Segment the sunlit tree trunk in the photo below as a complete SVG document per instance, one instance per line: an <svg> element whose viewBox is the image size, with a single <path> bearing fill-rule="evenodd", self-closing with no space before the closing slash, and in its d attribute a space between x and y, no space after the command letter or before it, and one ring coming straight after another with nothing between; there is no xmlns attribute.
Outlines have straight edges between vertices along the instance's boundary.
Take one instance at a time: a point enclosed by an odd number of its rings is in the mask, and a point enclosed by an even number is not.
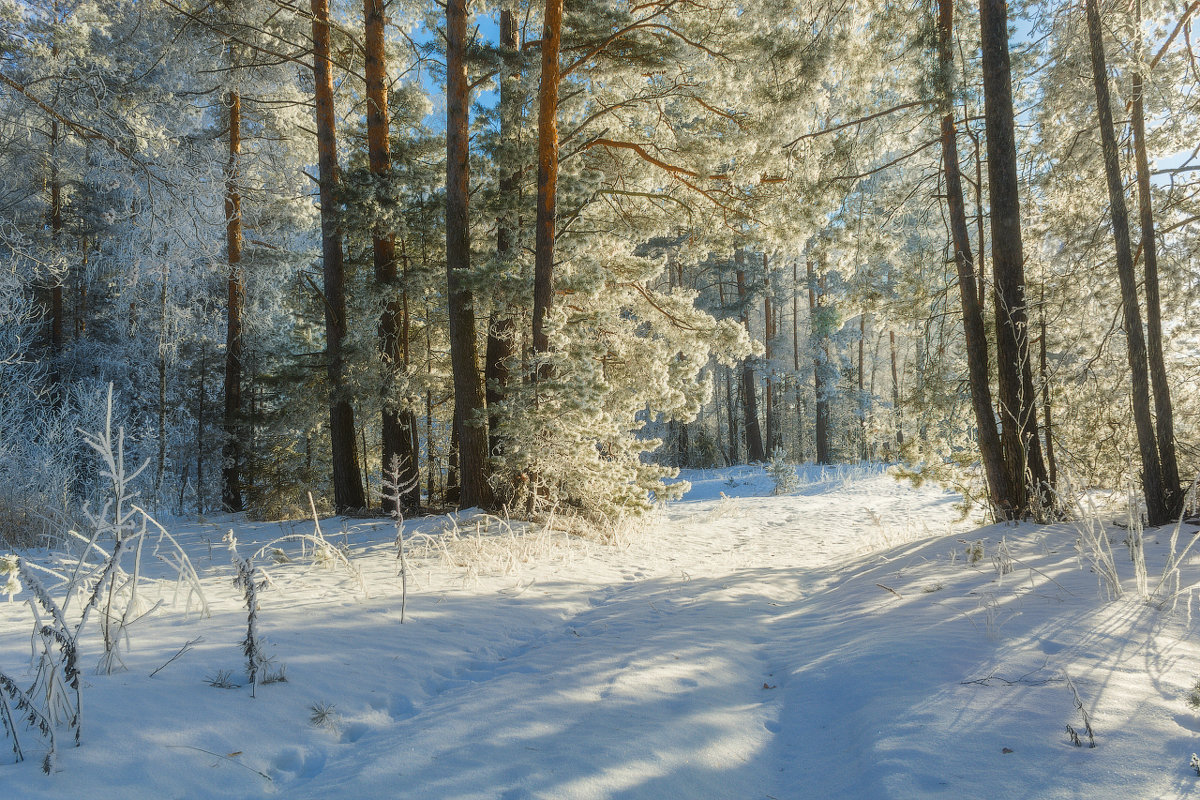
<svg viewBox="0 0 1200 800"><path fill-rule="evenodd" d="M1166 368L1162 336L1161 304L1156 240L1146 139L1143 78L1139 69L1132 76L1132 127L1137 170L1137 180L1147 318L1147 342L1150 377L1153 394L1157 444L1162 473L1164 501L1172 515L1179 511L1181 485L1175 441L1173 406ZM1136 4L1137 43L1140 57L1141 43L1141 5L1139 0Z"/></svg>
<svg viewBox="0 0 1200 800"><path fill-rule="evenodd" d="M399 486L408 487L401 500L410 511L419 506L420 493L415 431L416 419L412 408L400 408L390 393L391 380L399 370L407 368L407 339L403 324L404 312L402 298L393 295L398 275L395 235L376 226L371 237L375 279L386 299L379 323L379 349L384 372L384 391L381 404L382 467L386 475L395 463L399 469ZM364 13L366 114L369 170L377 179L386 179L391 169L388 116L384 0L364 0ZM393 498L384 495L382 502L384 511L393 511Z"/></svg>
<svg viewBox="0 0 1200 800"><path fill-rule="evenodd" d="M988 171L991 216L991 233L997 344L997 360L1002 431L1001 438L1009 496L1002 505L1016 516L1025 516L1035 511L1031 492L1042 494L1047 479L1038 435L1028 336L1028 320L1019 199L1014 120L1008 40L1008 20L1005 0L980 0L980 18ZM1040 503L1048 498L1038 497Z"/></svg>
<svg viewBox="0 0 1200 800"><path fill-rule="evenodd" d="M558 173L558 147L557 112L560 78L560 53L563 16L563 0L546 0L541 48L542 57L539 93L538 126L538 157L534 297L532 332L534 353L548 354L549 343L545 325L552 306L556 223L556 197ZM539 369L539 374L545 374L545 369Z"/></svg>
<svg viewBox="0 0 1200 800"><path fill-rule="evenodd" d="M987 336L976 286L974 261L969 236L959 163L950 78L954 67L953 52L953 0L938 0L938 48L940 85L937 98L942 111L941 130L942 157L946 182L946 199L958 276L968 363L968 377L980 451L992 507L1004 518L1013 511L1004 507L1009 495L999 434L996 427L989 380Z"/></svg>
<svg viewBox="0 0 1200 800"><path fill-rule="evenodd" d="M1141 478L1150 524L1155 526L1168 522L1170 516L1166 502L1151 409L1146 345L1137 294L1136 279L1131 250L1128 216L1111 108L1100 18L1095 0L1084 0L1089 36L1090 52L1111 214L1111 221L1116 250L1117 267L1121 290L1128 359L1131 374L1133 413L1139 446L1142 470Z"/></svg>
<svg viewBox="0 0 1200 800"><path fill-rule="evenodd" d="M463 507L491 505L491 491L485 475L488 443L485 391L479 363L475 324L474 296L467 282L471 269L468 207L469 197L469 94L465 60L467 41L467 0L450 0L446 6L447 78L446 248L450 346L455 399L453 432L457 437L459 492L458 501Z"/></svg>
<svg viewBox="0 0 1200 800"><path fill-rule="evenodd" d="M336 130L330 45L329 0L311 0L315 90L315 117L317 137L323 267L323 302L326 324L326 364L330 409L330 429L334 506L339 511L362 508L366 505L356 450L354 415L345 387L343 344L347 328L342 233L338 217L339 183L336 144Z"/></svg>

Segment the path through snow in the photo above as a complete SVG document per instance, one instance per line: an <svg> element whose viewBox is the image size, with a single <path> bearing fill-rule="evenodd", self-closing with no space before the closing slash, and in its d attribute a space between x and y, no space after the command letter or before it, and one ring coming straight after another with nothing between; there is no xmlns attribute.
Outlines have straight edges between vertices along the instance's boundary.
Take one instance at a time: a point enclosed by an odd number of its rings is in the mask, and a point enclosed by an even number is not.
<svg viewBox="0 0 1200 800"><path fill-rule="evenodd" d="M260 687L257 698L205 684L219 668L238 673L243 619L216 524L182 530L201 568L215 614L201 621L163 612L135 632L125 674L87 677L84 748L61 751L58 772L44 779L31 763L0 766L0 797L27 798L285 797L290 798L682 798L1153 797L1191 792L1186 761L1199 726L1179 701L1195 672L1189 620L1146 612L1144 603L1103 604L1073 553L1073 537L1067 528L991 528L975 533L992 555L1003 536L1020 568L1005 579L988 562L964 564L953 495L934 487L912 489L877 471L801 472L807 480L794 495L774 498L760 469L689 473L695 487L687 499L670 505L620 549L559 537L499 547L494 524L477 535L468 521L450 556L508 563L503 574L419 560L409 601L410 624L398 625L398 582L386 523L327 521L326 534L349 547L366 583L365 594L350 576L291 563L271 568L276 586L263 595L262 626L289 682ZM27 609L0 605L0 669L11 669L29 653ZM1068 670L1085 699L1103 742L1095 751L1070 747L1063 725L1082 726L1062 676ZM303 525L239 525L243 550ZM206 641L151 679L145 676L198 634ZM310 724L316 706L333 706L328 725ZM411 531L435 534L444 520L420 520Z"/></svg>

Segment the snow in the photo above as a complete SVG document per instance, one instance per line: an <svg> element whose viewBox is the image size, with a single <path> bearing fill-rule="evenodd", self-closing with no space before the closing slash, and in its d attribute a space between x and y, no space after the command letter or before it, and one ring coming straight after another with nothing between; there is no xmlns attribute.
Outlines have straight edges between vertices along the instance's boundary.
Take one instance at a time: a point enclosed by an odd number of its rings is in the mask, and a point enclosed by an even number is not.
<svg viewBox="0 0 1200 800"><path fill-rule="evenodd" d="M1200 672L1188 594L1171 612L1132 595L1109 602L1067 524L975 527L958 519L957 495L935 486L911 487L872 467L802 468L800 489L777 498L761 468L684 473L693 490L640 526L606 541L554 531L525 531L476 513L411 521L407 622L400 626L400 582L390 521L324 519L324 536L347 549L361 580L342 566L315 567L294 542L284 544L290 563L259 559L274 583L262 593L259 627L287 682L228 690L207 685L221 669L245 682L240 646L247 618L222 536L232 525L243 556L283 534L312 532L312 522L172 521L169 526L190 552L213 610L208 619L169 604L133 626L122 673L84 675L83 747L73 748L62 729L56 770L47 778L37 768L46 749L32 732L21 732L26 762L0 764L0 798L397 798L954 798L1179 797L1192 794L1199 779L1188 765L1200 725L1185 699ZM30 684L30 612L21 595L0 606L0 669ZM1152 589L1162 568L1170 530L1146 532ZM1097 747L1090 749L1067 675L1090 716ZM1119 568L1134 585L1119 529L1110 530ZM992 561L1004 541L1014 569L1001 576ZM94 634L84 641L84 662L94 665L101 646ZM152 677L148 676L197 636L204 639ZM312 724L313 708L333 705L325 725ZM971 565L964 554L982 540L985 557ZM1200 576L1191 558L1182 567L1185 585ZM1076 728L1086 746L1072 747L1065 726ZM170 602L174 585L157 589Z"/></svg>

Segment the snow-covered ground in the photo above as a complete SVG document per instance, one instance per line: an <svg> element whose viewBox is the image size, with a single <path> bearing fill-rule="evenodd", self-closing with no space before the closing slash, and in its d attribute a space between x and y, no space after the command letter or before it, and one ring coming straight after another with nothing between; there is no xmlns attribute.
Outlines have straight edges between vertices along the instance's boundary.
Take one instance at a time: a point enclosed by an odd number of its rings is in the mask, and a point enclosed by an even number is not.
<svg viewBox="0 0 1200 800"><path fill-rule="evenodd" d="M801 488L779 498L758 468L689 473L693 492L614 544L545 531L516 535L495 519L465 515L454 532L445 516L409 523L410 575L406 623L402 625L393 528L387 521L324 520L324 535L347 550L361 580L342 566L313 566L294 543L284 545L289 564L263 559L274 584L262 593L260 629L288 681L248 689L209 686L222 670L242 681L245 613L223 538L229 521L177 523L175 529L199 571L212 612L208 619L168 605L133 626L122 672L95 674L98 636L85 639L82 747L74 748L63 730L53 775L38 770L45 747L32 731L20 731L27 761L0 763L0 798L845 798L1148 798L1192 795L1200 780L1188 764L1200 724L1185 700L1200 671L1187 594L1172 614L1133 596L1108 602L1069 525L972 527L955 521L957 496L935 487L911 488L874 469L801 470ZM0 671L31 682L31 614L21 595L0 607ZM312 531L312 522L235 525L242 555L283 534ZM1160 572L1170 530L1146 534L1151 584ZM1133 575L1117 529L1112 530L1118 567ZM1013 571L1001 576L992 558L1007 549ZM1090 719L1097 746L1090 749L1077 695ZM1200 580L1200 564L1187 560L1183 580ZM189 640L203 640L150 677ZM1082 737L1083 748L1071 745L1068 724ZM978 541L984 557L969 562Z"/></svg>

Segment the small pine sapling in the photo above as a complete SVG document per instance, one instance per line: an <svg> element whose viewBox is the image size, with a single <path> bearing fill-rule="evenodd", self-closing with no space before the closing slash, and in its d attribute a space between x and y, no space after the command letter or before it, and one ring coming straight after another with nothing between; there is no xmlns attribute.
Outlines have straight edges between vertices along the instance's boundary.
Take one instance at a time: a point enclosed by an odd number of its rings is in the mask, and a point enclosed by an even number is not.
<svg viewBox="0 0 1200 800"><path fill-rule="evenodd" d="M1187 697L1187 705L1194 710L1200 711L1200 681L1197 681L1190 691Z"/></svg>
<svg viewBox="0 0 1200 800"><path fill-rule="evenodd" d="M786 462L786 452L781 448L776 448L772 453L767 468L768 475L772 480L774 485L773 494L778 495L789 494L799 488L799 481L794 466Z"/></svg>
<svg viewBox="0 0 1200 800"><path fill-rule="evenodd" d="M231 530L226 537L237 574L234 579L235 586L242 590L247 611L247 633L241 644L246 661L247 676L251 686L251 695L255 698L257 685L285 680L282 669L272 673L269 668L273 661L265 652L258 631L258 619L259 607L258 592L268 586L268 577L249 559L243 559L238 555L236 539Z"/></svg>
<svg viewBox="0 0 1200 800"><path fill-rule="evenodd" d="M388 500L392 508L391 515L395 524L397 557L400 563L401 593L401 606L400 621L402 625L405 621L407 592L407 565L404 538L404 526L403 507L404 499L416 485L416 477L404 482L401 478L399 457L393 455L391 462L382 480L381 498Z"/></svg>
<svg viewBox="0 0 1200 800"><path fill-rule="evenodd" d="M1200 757L1196 753L1192 753L1189 765L1192 769L1196 771L1198 777L1200 774Z"/></svg>
<svg viewBox="0 0 1200 800"><path fill-rule="evenodd" d="M336 731L339 725L340 720L333 703L317 702L310 706L310 723L316 727L324 728L330 731Z"/></svg>

